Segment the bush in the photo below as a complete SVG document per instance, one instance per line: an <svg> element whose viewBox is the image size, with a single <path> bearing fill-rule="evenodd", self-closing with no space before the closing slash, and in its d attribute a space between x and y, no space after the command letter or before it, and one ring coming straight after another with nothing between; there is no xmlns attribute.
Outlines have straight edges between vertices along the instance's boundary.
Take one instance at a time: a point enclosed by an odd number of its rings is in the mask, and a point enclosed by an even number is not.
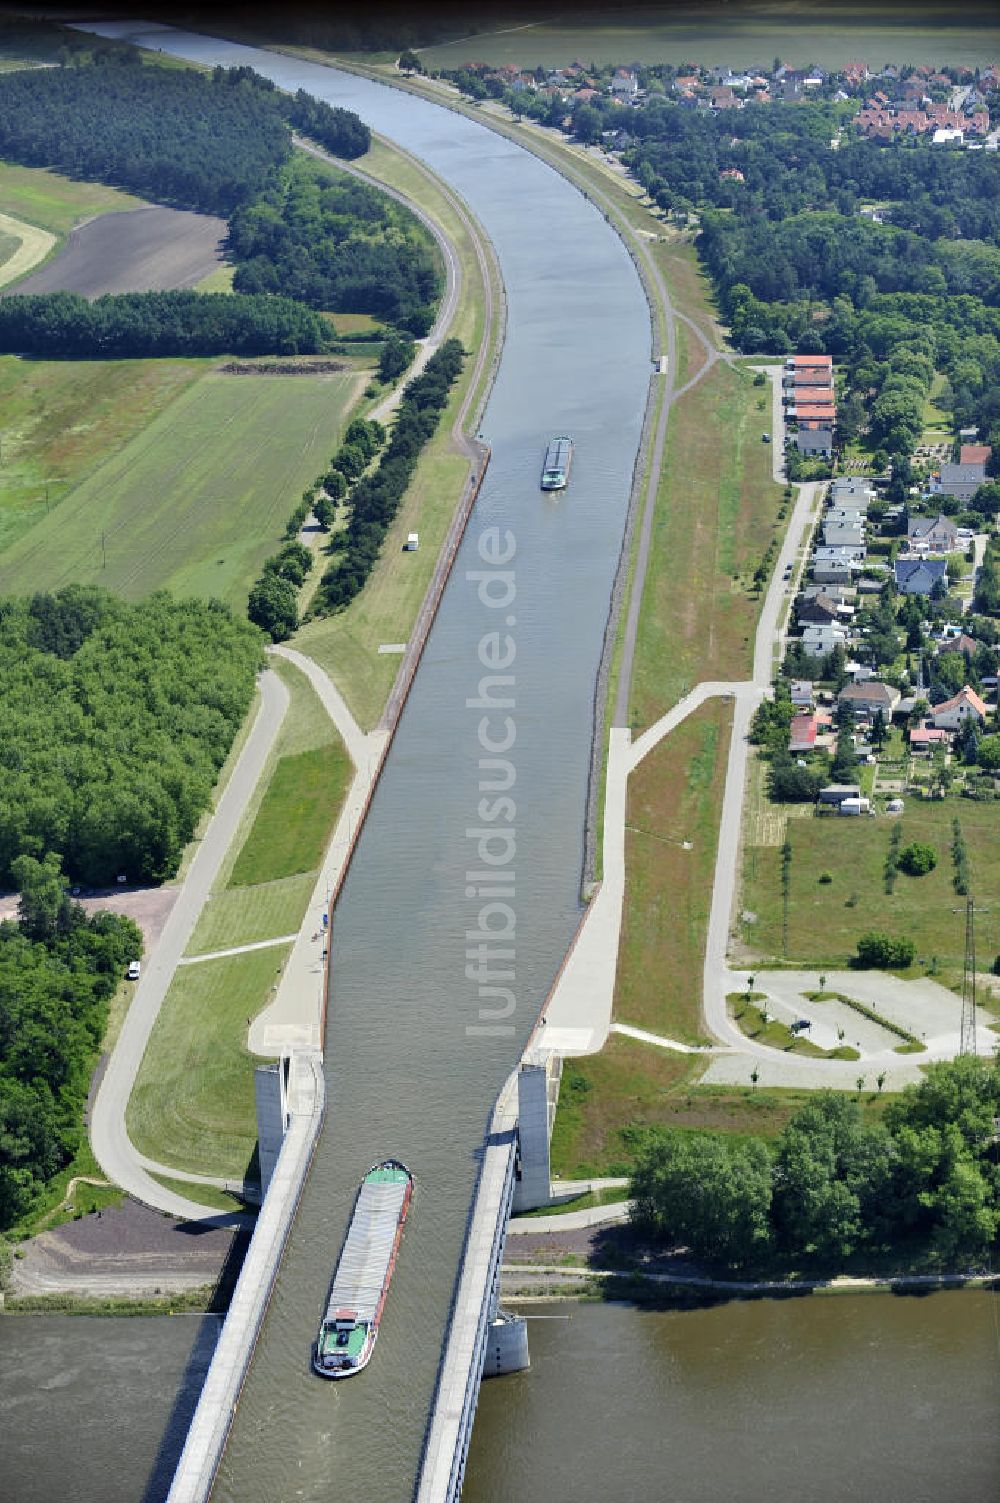
<svg viewBox="0 0 1000 1503"><path fill-rule="evenodd" d="M908 875L916 877L924 875L933 870L937 864L937 854L933 847L925 843L913 842L901 851L898 858L898 867Z"/></svg>
<svg viewBox="0 0 1000 1503"><path fill-rule="evenodd" d="M825 870L820 873L818 880L820 884L831 884L833 879L831 872Z"/></svg>
<svg viewBox="0 0 1000 1503"><path fill-rule="evenodd" d="M857 964L859 968L871 969L904 969L913 962L915 955L915 945L911 940L895 938L884 933L869 931L861 936L857 943Z"/></svg>

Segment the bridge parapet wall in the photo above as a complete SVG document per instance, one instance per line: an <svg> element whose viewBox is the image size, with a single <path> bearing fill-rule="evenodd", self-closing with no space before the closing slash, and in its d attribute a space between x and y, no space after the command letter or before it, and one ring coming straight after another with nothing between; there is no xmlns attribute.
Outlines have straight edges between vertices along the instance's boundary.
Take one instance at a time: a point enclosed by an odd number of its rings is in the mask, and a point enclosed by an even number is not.
<svg viewBox="0 0 1000 1503"><path fill-rule="evenodd" d="M515 1071L501 1093L489 1125L458 1286L426 1441L416 1496L417 1503L458 1503L490 1331L494 1321L506 1230L513 1198L517 1155L518 1081Z"/></svg>
<svg viewBox="0 0 1000 1503"><path fill-rule="evenodd" d="M249 1248L168 1495L168 1503L207 1503L276 1279L282 1255L316 1145L325 1112L325 1083L321 1054L311 1050L296 1050L289 1056L288 1091L289 1126L277 1158Z"/></svg>

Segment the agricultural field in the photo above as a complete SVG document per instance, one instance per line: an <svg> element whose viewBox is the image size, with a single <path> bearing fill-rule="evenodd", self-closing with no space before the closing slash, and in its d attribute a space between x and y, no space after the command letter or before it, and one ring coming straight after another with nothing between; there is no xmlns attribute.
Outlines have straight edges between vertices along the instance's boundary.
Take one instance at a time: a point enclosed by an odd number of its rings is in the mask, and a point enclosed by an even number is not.
<svg viewBox="0 0 1000 1503"><path fill-rule="evenodd" d="M888 6L830 5L804 0L792 10L781 4L763 4L737 11L729 7L718 20L707 17L705 7L643 7L630 14L628 7L598 10L563 23L516 24L522 19L514 10L502 27L420 50L421 63L429 70L458 67L471 60L524 67L564 65L578 59L586 63L629 62L728 64L735 68L768 63L777 55L791 66L835 67L860 57L873 66L892 61L914 64L942 62L980 66L984 59L1000 55L1000 32L993 7L981 4L964 5L954 21L928 0L908 6L904 17Z"/></svg>
<svg viewBox="0 0 1000 1503"><path fill-rule="evenodd" d="M222 242L228 230L225 221L217 217L153 204L116 216L103 214L74 229L64 247L41 268L16 286L16 293L35 294L69 290L91 299L105 294L190 288L221 268Z"/></svg>
<svg viewBox="0 0 1000 1503"><path fill-rule="evenodd" d="M715 699L695 713L647 755L630 777L626 821L626 892L613 1013L617 1020L688 1043L706 1042L701 1019L702 970L732 715L731 703Z"/></svg>
<svg viewBox="0 0 1000 1503"><path fill-rule="evenodd" d="M0 163L0 211L62 237L67 234L82 220L98 215L142 208L142 200L118 189L97 183L70 179L47 169Z"/></svg>
<svg viewBox="0 0 1000 1503"><path fill-rule="evenodd" d="M987 971L1000 947L1000 842L997 838L997 813L994 805L953 797L923 803L907 798L905 814L897 818L790 817L785 825L792 852L789 889L787 958L784 943L780 829L774 832L774 844L746 844L743 867L741 942L746 955L814 966L844 964L854 952L858 936L871 929L914 940L918 967L937 971L945 985L960 979L963 962L965 897L955 892L952 856L953 822L958 817L967 851L976 906L986 911L979 922L978 947L980 968ZM937 868L920 878L897 873L892 894L887 893L884 871L891 832L899 824L902 846L914 841L929 843L937 854Z"/></svg>
<svg viewBox="0 0 1000 1503"><path fill-rule="evenodd" d="M351 375L297 376L234 376L210 373L186 390L0 556L0 593L57 588L71 581L104 585L134 600L162 587L178 595L216 596L242 611L250 584L281 539L286 521L305 487L327 466L358 391L359 378Z"/></svg>
<svg viewBox="0 0 1000 1503"><path fill-rule="evenodd" d="M0 355L0 571L6 550L60 502L72 488L132 440L183 391L207 372L212 362L202 359L87 362L26 360Z"/></svg>

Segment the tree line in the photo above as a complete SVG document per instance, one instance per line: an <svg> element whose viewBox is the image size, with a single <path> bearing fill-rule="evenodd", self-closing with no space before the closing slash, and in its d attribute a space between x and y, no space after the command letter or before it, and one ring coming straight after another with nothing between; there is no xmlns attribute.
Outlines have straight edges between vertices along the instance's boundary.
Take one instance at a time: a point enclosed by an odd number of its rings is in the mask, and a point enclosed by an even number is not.
<svg viewBox="0 0 1000 1503"><path fill-rule="evenodd" d="M261 633L218 601L174 600L162 593L132 605L100 589L72 586L57 593L0 601L0 817L0 883L13 883L17 858L57 852L70 879L97 886L112 883L122 872L132 881L157 882L174 876L183 850L208 806L216 779L248 707L263 658Z"/></svg>
<svg viewBox="0 0 1000 1503"><path fill-rule="evenodd" d="M0 1229L6 1229L27 1213L49 1179L67 1164L79 1148L83 1131L82 1114L96 1057L106 1024L108 1005L128 962L142 955L142 936L137 926L126 917L101 911L88 918L82 906L69 900L58 857L49 854L43 861L24 854L13 863L12 876L20 892L18 921L0 922Z"/></svg>
<svg viewBox="0 0 1000 1503"><path fill-rule="evenodd" d="M793 1115L773 1147L758 1138L747 1140L653 1128L644 1136L632 1178L633 1218L640 1231L657 1241L686 1248L712 1263L734 1267L779 1263L791 1267L840 1265L853 1257L868 1260L889 1255L947 1269L990 1258L1000 1224L1000 1183L996 1174L994 1128L1000 1105L1000 1064L964 1055L953 1061L931 1063L922 1082L907 1087L875 1121L862 1115L857 1098L835 1092L822 1092Z"/></svg>
<svg viewBox="0 0 1000 1503"><path fill-rule="evenodd" d="M435 432L454 383L461 370L465 352L459 340L449 338L430 359L422 373L408 382L387 444L373 473L358 480L349 497L350 516L346 528L334 536L330 548L340 556L325 571L311 611L323 615L347 605L363 588L377 560L387 532L396 515L423 448Z"/></svg>
<svg viewBox="0 0 1000 1503"><path fill-rule="evenodd" d="M334 331L321 316L290 297L272 294L234 295L179 290L160 292L106 294L90 302L79 294L64 291L0 298L0 352L69 359L171 357L223 354L243 355L320 353L332 347Z"/></svg>

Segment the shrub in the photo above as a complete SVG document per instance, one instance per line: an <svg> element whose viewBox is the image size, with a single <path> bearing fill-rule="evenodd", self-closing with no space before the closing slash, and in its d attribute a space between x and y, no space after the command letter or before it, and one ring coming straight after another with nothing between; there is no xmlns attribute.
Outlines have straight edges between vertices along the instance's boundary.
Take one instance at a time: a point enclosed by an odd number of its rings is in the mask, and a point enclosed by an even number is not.
<svg viewBox="0 0 1000 1503"><path fill-rule="evenodd" d="M910 965L915 957L915 945L911 940L895 938L884 933L873 931L869 931L862 935L857 942L857 965L861 968L888 969L904 968Z"/></svg>
<svg viewBox="0 0 1000 1503"><path fill-rule="evenodd" d="M898 862L899 868L910 876L918 877L927 874L937 866L937 854L933 847L927 844L919 842L913 842L902 850L899 855Z"/></svg>
<svg viewBox="0 0 1000 1503"><path fill-rule="evenodd" d="M826 869L819 874L818 880L820 884L831 884L833 879L831 872Z"/></svg>

